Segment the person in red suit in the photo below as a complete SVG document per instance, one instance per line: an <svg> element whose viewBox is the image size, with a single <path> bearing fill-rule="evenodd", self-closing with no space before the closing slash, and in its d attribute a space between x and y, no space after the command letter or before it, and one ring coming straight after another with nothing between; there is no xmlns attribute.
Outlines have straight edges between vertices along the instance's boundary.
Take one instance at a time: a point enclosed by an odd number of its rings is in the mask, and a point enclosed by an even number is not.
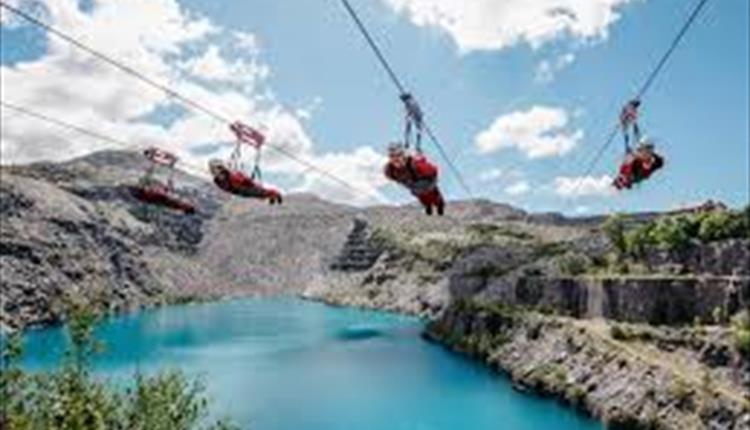
<svg viewBox="0 0 750 430"><path fill-rule="evenodd" d="M626 155L625 161L621 164L618 175L614 182L614 186L619 190L625 189L629 189L634 185L647 179L656 171L662 168L664 164L664 158L654 151L654 145L645 139L638 146L635 151L629 151Z"/></svg>
<svg viewBox="0 0 750 430"><path fill-rule="evenodd" d="M283 200L280 192L272 188L266 187L250 178L242 171L228 168L221 160L212 160L209 164L209 169L217 186L228 193L242 197L268 200L270 204L281 204Z"/></svg>
<svg viewBox="0 0 750 430"><path fill-rule="evenodd" d="M384 172L387 178L400 184L408 189L420 202L424 208L427 215L432 215L435 210L440 217L444 214L445 204L443 197L437 185L438 179L438 168L421 154L408 154L402 144L394 143L388 147L388 162L385 167Z"/></svg>
<svg viewBox="0 0 750 430"><path fill-rule="evenodd" d="M130 188L132 195L139 200L144 203L156 205L183 212L187 214L194 214L196 211L195 207L188 201L179 199L177 196L173 195L172 187L156 180L151 179L141 181L138 185Z"/></svg>

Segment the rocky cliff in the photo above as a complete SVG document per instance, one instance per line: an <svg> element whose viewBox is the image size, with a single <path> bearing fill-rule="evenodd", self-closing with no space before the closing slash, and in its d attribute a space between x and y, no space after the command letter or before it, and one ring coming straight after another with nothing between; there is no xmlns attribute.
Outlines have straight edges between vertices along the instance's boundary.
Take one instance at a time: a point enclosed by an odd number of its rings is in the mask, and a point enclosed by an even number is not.
<svg viewBox="0 0 750 430"><path fill-rule="evenodd" d="M358 226L352 233L357 250L369 249L381 255L373 261L358 260L352 246L344 246L337 261L346 263L351 256L360 265L335 264L325 284L309 286L306 295L334 304L404 312L428 317L427 337L480 360L508 375L522 390L553 397L602 419L612 428L635 429L750 429L750 240L749 221L738 213L705 214L697 221L646 214L628 218L627 246L620 250L603 219L569 220L560 216L519 215L512 212L473 217L443 224L387 225L373 218Z"/></svg>
<svg viewBox="0 0 750 430"><path fill-rule="evenodd" d="M581 320L543 315L500 304L489 305L470 301L460 301L452 304L440 318L429 324L426 336L472 356L505 373L516 383L519 389L553 397L602 419L611 429L750 429L750 409L746 395L750 376L746 359L735 352L728 331L716 327L710 328L692 327L672 329L638 325L634 326L612 325L600 320Z"/></svg>
<svg viewBox="0 0 750 430"><path fill-rule="evenodd" d="M497 218L523 220L528 214L506 205L486 201L460 202L452 205L450 218L426 220L415 207L373 207L364 210L331 203L309 195L289 195L281 207L226 196L203 179L178 171L175 178L181 194L199 207L197 215L185 216L144 206L129 195L128 186L134 184L148 165L138 153L108 150L64 163L38 163L22 166L3 166L0 170L0 210L2 311L0 322L5 329L53 323L60 319L59 301L66 293L77 292L117 311L176 300L250 294L299 294L306 289L329 285L341 270L360 275L379 263L382 251L368 242L372 229L425 229L436 233L451 231L457 224Z"/></svg>
<svg viewBox="0 0 750 430"><path fill-rule="evenodd" d="M132 198L126 187L135 183L147 165L138 154L127 152L102 152L61 164L41 163L25 166L6 166L0 169L0 286L2 302L0 327L6 329L54 323L61 318L60 301L69 292L90 298L115 312L177 300L199 299L232 295L271 294L295 294L326 269L330 259L341 247L351 226L355 209L329 203L308 195L292 195L281 208L229 197L204 180L179 172L175 179L183 196L195 202L199 209L197 214L188 216L147 207Z"/></svg>

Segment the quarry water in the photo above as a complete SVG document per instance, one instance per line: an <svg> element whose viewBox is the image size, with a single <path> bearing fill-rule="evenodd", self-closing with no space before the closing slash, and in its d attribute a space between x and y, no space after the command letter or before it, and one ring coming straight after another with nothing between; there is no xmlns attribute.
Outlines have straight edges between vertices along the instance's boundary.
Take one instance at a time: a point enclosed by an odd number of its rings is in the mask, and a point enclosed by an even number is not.
<svg viewBox="0 0 750 430"><path fill-rule="evenodd" d="M291 299L256 299L164 308L106 320L97 330L98 338L106 343L106 351L94 361L97 374L117 384L129 380L135 372L151 372L168 367L177 367L204 382L214 410L219 416L228 416L243 428L258 430L423 430L483 429L536 430L602 429L598 423L556 403L514 391L507 379L478 364L423 340L420 336L423 323L418 319L376 312L337 308ZM45 370L59 363L66 338L60 328L32 331L25 339L25 367L31 370Z"/></svg>

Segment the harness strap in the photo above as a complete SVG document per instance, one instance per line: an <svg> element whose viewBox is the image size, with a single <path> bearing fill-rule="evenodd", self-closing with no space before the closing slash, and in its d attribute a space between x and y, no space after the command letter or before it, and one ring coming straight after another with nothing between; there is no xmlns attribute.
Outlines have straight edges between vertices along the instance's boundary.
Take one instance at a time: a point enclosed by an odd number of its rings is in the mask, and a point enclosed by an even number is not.
<svg viewBox="0 0 750 430"><path fill-rule="evenodd" d="M241 170L241 144L238 140L234 149L231 154L228 162L229 166L232 170Z"/></svg>
<svg viewBox="0 0 750 430"><path fill-rule="evenodd" d="M261 156L261 149L259 146L256 150L256 151L253 170L252 169L251 179L256 180L256 178L258 182L262 182L262 174L260 166Z"/></svg>
<svg viewBox="0 0 750 430"><path fill-rule="evenodd" d="M405 110L405 146L408 150L412 142L412 125L414 128L415 137L414 146L416 152L421 154L422 152L421 143L424 126L423 119L423 114L421 109L416 101L410 93L403 93L400 98L404 104Z"/></svg>
<svg viewBox="0 0 750 430"><path fill-rule="evenodd" d="M241 141L238 140L234 149L230 156L228 164L231 169L243 171L245 167L241 161L242 159ZM261 158L261 146L256 148L254 163L251 175L252 180L262 181L262 174L260 166Z"/></svg>

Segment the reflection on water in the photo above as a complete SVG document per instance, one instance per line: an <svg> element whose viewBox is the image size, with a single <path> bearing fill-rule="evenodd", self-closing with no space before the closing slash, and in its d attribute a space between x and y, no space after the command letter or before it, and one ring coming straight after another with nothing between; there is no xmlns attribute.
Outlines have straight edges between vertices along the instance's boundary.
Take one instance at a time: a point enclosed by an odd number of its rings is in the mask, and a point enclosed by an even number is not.
<svg viewBox="0 0 750 430"><path fill-rule="evenodd" d="M219 415L230 415L239 424L258 430L341 430L504 429L518 430L557 429L601 429L600 425L550 401L522 395L513 390L506 379L420 338L422 323L417 319L382 313L327 307L319 304L280 299L276 300L247 300L167 308L113 319L100 326L96 333L107 345L106 352L96 360L97 373L117 381L126 381L134 371L149 372L166 366L179 368L204 379ZM26 340L26 368L47 369L59 360L64 338L58 328L31 333Z"/></svg>
<svg viewBox="0 0 750 430"><path fill-rule="evenodd" d="M335 338L342 341L351 341L366 340L385 335L384 333L377 329L368 327L347 327L336 332Z"/></svg>

